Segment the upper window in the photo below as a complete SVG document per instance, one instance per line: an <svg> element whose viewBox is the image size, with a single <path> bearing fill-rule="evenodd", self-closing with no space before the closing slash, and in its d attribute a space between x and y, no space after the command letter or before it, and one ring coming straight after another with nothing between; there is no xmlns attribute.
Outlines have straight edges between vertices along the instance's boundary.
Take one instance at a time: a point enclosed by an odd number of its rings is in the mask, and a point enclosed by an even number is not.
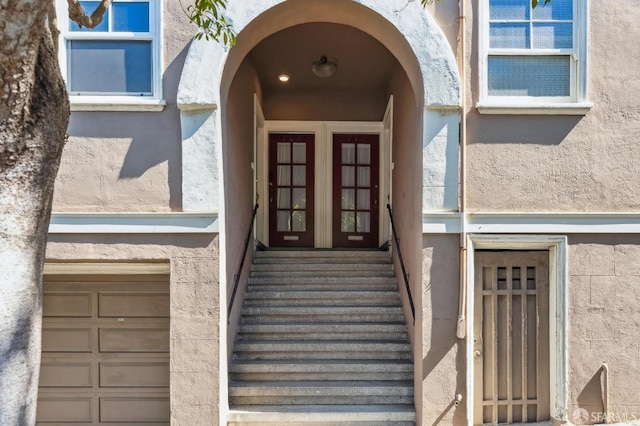
<svg viewBox="0 0 640 426"><path fill-rule="evenodd" d="M544 6L542 0L536 8L532 8L530 0L484 0L481 64L481 97L479 107L501 105L507 107L532 107L545 105L552 108L556 104L577 104L586 102L586 2L582 0L553 0Z"/></svg>
<svg viewBox="0 0 640 426"><path fill-rule="evenodd" d="M113 0L101 23L96 27L91 29L78 26L75 22L68 20L65 9L61 22L61 62L72 104L118 104L131 105L136 104L159 105L161 96L160 25L158 6L158 0ZM83 8L89 16L96 8L99 1L80 1Z"/></svg>

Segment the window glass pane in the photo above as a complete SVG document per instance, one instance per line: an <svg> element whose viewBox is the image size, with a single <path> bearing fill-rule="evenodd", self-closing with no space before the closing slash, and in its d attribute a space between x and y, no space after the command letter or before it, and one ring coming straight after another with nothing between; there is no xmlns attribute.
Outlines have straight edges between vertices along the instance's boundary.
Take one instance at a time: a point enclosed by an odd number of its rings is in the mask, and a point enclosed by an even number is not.
<svg viewBox="0 0 640 426"><path fill-rule="evenodd" d="M489 0L490 14L490 20L528 20L529 18L531 0Z"/></svg>
<svg viewBox="0 0 640 426"><path fill-rule="evenodd" d="M306 184L306 166L293 166L293 185L296 186L305 186Z"/></svg>
<svg viewBox="0 0 640 426"><path fill-rule="evenodd" d="M69 60L69 89L71 93L111 93L134 94L151 94L152 68L151 41L106 41L72 40L69 44L68 54Z"/></svg>
<svg viewBox="0 0 640 426"><path fill-rule="evenodd" d="M294 188L293 191L293 203L292 208L295 209L305 209L306 207L306 189L304 188Z"/></svg>
<svg viewBox="0 0 640 426"><path fill-rule="evenodd" d="M342 144L342 163L345 164L354 164L355 162L355 144L348 144L344 143L346 144Z"/></svg>
<svg viewBox="0 0 640 426"><path fill-rule="evenodd" d="M544 6L544 1L540 2L538 7L533 10L533 20L573 20L573 0L553 0ZM577 0L582 1L584 0Z"/></svg>
<svg viewBox="0 0 640 426"><path fill-rule="evenodd" d="M108 30L109 13L108 11L103 15L103 19L99 25L92 29L84 27L81 28L79 25L71 20L69 20L69 31L100 31L107 32ZM93 13L100 3L96 1L81 1L80 3L85 13L90 16Z"/></svg>
<svg viewBox="0 0 640 426"><path fill-rule="evenodd" d="M533 48L539 48L562 49L571 49L573 46L573 40L572 23L564 23L560 24L556 23L533 23Z"/></svg>
<svg viewBox="0 0 640 426"><path fill-rule="evenodd" d="M113 31L140 32L149 32L149 4L146 2L112 2L113 22Z"/></svg>
<svg viewBox="0 0 640 426"><path fill-rule="evenodd" d="M291 226L291 230L294 232L306 232L306 211L294 211L292 215Z"/></svg>
<svg viewBox="0 0 640 426"><path fill-rule="evenodd" d="M491 48L530 48L530 27L528 23L491 23L489 31L490 45Z"/></svg>
<svg viewBox="0 0 640 426"><path fill-rule="evenodd" d="M546 96L550 97L559 96L570 96L570 56L488 56L488 91L490 96Z"/></svg>
<svg viewBox="0 0 640 426"><path fill-rule="evenodd" d="M306 144L304 143L293 143L293 163L304 164L306 163Z"/></svg>
<svg viewBox="0 0 640 426"><path fill-rule="evenodd" d="M355 190L353 189L342 189L342 193L341 208L344 210L351 210L355 209Z"/></svg>

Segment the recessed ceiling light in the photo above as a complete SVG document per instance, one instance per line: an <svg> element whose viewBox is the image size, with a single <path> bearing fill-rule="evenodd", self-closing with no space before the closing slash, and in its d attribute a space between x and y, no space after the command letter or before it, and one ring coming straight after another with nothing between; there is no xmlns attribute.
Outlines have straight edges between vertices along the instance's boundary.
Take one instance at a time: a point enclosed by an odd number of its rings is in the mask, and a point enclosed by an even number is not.
<svg viewBox="0 0 640 426"><path fill-rule="evenodd" d="M284 82L288 82L290 78L289 75L285 74L280 74L278 77L279 81Z"/></svg>

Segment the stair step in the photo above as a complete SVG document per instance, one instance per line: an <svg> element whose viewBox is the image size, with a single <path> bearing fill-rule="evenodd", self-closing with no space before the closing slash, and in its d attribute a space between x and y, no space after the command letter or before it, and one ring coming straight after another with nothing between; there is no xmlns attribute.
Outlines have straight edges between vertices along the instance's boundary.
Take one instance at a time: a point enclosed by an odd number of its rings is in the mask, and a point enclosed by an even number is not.
<svg viewBox="0 0 640 426"><path fill-rule="evenodd" d="M385 306L379 307L358 306L324 307L281 306L259 307L244 306L243 311L242 322L246 324L250 323L273 322L303 322L307 323L322 322L332 322L336 323L353 322L397 322L404 321L404 316L401 307L389 307Z"/></svg>
<svg viewBox="0 0 640 426"><path fill-rule="evenodd" d="M390 259L390 251L372 250L314 250L293 250L276 250L256 251L254 257L257 258L292 258L296 259L313 258L325 258L329 259L334 258L339 258L344 259L349 258L354 259L370 259L383 260Z"/></svg>
<svg viewBox="0 0 640 426"><path fill-rule="evenodd" d="M381 283L359 282L346 284L335 282L319 282L313 283L289 283L285 284L263 283L253 283L247 287L247 293L254 291L305 291L309 290L314 291L329 291L333 290L350 291L360 291L364 290L383 291L397 291L397 286L396 282Z"/></svg>
<svg viewBox="0 0 640 426"><path fill-rule="evenodd" d="M290 381L274 382L270 381L252 382L230 382L229 391L229 402L253 404L272 404L276 403L291 404L346 404L411 403L413 399L413 381L305 381Z"/></svg>
<svg viewBox="0 0 640 426"><path fill-rule="evenodd" d="M239 339L244 341L260 339L281 340L382 340L406 339L406 326L402 323L377 323L278 323L262 324L240 324L239 329Z"/></svg>
<svg viewBox="0 0 640 426"><path fill-rule="evenodd" d="M298 305L313 306L400 306L400 301L397 292L393 291L283 291L279 292L257 291L247 292L245 300L246 306L268 306L285 305L294 306Z"/></svg>
<svg viewBox="0 0 640 426"><path fill-rule="evenodd" d="M303 360L268 361L260 360L238 360L230 366L231 379L235 381L257 381L326 380L342 381L347 380L374 380L378 381L397 380L404 380L409 381L413 380L413 364L408 360L389 361L375 360Z"/></svg>
<svg viewBox="0 0 640 426"><path fill-rule="evenodd" d="M410 359L410 347L406 341L341 341L337 340L317 341L296 341L270 340L245 342L238 340L236 344L235 359L242 359L286 360L291 359L331 359L335 360L346 359L388 359L392 360L403 359Z"/></svg>
<svg viewBox="0 0 640 426"><path fill-rule="evenodd" d="M349 271L366 271L387 272L391 272L393 268L392 264L388 263L381 264L381 263L368 264L356 263L345 263L330 265L329 266L324 263L317 263L303 263L287 264L285 265L281 263L267 264L252 264L251 269L254 272L280 272L284 270L288 272L311 271L316 271L327 272L327 268L331 270L328 272Z"/></svg>
<svg viewBox="0 0 640 426"><path fill-rule="evenodd" d="M255 426L264 425L299 426L300 424L334 426L358 426L362 425L373 426L386 426L390 425L399 426L413 425L415 421L415 410L412 404L351 405L307 405L303 406L297 405L282 405L239 405L230 410L228 417L228 425L238 426L243 425Z"/></svg>
<svg viewBox="0 0 640 426"><path fill-rule="evenodd" d="M257 277L251 276L248 281L248 285L265 284L328 284L330 283L348 285L355 284L362 284L366 285L371 284L397 284L396 277L382 277L380 276L364 277L359 276L353 277L317 276L318 275L306 277L304 276L264 277Z"/></svg>

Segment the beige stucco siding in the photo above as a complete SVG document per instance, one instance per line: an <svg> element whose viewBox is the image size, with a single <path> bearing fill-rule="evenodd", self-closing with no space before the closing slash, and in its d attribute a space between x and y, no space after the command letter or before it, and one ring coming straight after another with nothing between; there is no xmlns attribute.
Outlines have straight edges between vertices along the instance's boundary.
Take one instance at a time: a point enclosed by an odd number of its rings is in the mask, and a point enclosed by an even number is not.
<svg viewBox="0 0 640 426"><path fill-rule="evenodd" d="M475 211L627 211L640 209L640 198L635 190L640 184L640 176L636 162L640 155L640 148L636 136L640 131L640 125L636 94L640 88L640 77L632 71L640 60L640 46L629 40L629 31L640 20L640 9L628 2L590 2L589 70L588 75L589 99L595 106L586 116L539 116L479 115L475 108L478 97L478 33L477 2L467 1L467 10L476 17L468 22L467 80L468 156L468 208Z"/></svg>
<svg viewBox="0 0 640 426"><path fill-rule="evenodd" d="M637 339L640 334L640 314L637 309L640 302L640 236L570 236L569 263L569 373L570 377L569 398L569 413L579 407L593 413L603 412L603 391L600 370L602 363L607 363L609 367L610 407L612 419L623 420L622 416L640 415L640 396L637 389L640 378L640 344Z"/></svg>
<svg viewBox="0 0 640 426"><path fill-rule="evenodd" d="M176 104L177 88L189 42L196 29L190 25L178 2L164 1L163 6L163 37L162 42L164 65L163 74L163 98L168 102L163 112L72 112L68 132L70 136L64 151L54 193L53 211L163 211L180 210L182 205L181 184L181 142L179 113Z"/></svg>
<svg viewBox="0 0 640 426"><path fill-rule="evenodd" d="M140 261L170 261L170 380L171 426L189 426L199 424L217 424L220 407L220 365L218 360L220 331L218 236L209 234L195 236L181 235L158 236L150 235L51 235L47 248L48 261Z"/></svg>

